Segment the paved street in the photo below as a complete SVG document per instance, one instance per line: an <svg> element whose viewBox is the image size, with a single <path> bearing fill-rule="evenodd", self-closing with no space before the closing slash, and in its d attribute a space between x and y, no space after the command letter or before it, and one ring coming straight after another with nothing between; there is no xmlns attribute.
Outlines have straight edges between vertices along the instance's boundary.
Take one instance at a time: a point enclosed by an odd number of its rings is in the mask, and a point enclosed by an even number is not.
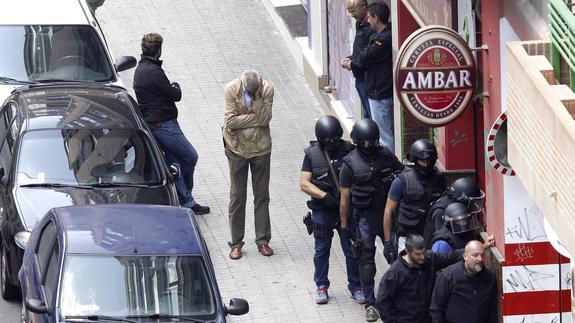
<svg viewBox="0 0 575 323"><path fill-rule="evenodd" d="M214 263L220 288L225 302L232 297L243 297L250 303L250 312L244 316L230 318L233 322L365 322L363 308L351 299L346 288L345 261L335 238L330 273L331 283L329 305L317 306L312 299L316 287L313 282L313 238L308 235L301 221L307 210L305 204L306 197L299 189L299 173L304 149L313 137L313 124L320 115L319 105L263 6L258 0L178 0L168 1L146 0L108 0L96 12L114 55L131 55L139 57L141 35L148 32L158 32L164 36L163 55L164 67L171 81L179 82L183 90L183 100L178 106L180 124L200 155L195 177L195 197L201 203L211 207L213 213L198 217ZM229 259L227 209L229 190L228 164L222 147L221 128L223 121L223 88L228 81L238 76L246 68L254 68L275 85L274 115L271 126L273 142L271 193L272 239L270 245L276 252L271 258L260 256L253 241L254 237L252 198L248 198L248 214L245 253L242 259L235 261ZM19 304L0 303L1 322L15 322L19 314ZM121 75L126 85L131 90L132 70ZM378 254L378 281L385 262Z"/></svg>

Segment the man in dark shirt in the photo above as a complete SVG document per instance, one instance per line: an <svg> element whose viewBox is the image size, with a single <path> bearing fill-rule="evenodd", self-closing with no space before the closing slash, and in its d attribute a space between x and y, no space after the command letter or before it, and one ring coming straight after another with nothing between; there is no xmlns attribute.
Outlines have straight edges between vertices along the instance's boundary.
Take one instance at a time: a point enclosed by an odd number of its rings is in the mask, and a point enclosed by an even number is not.
<svg viewBox="0 0 575 323"><path fill-rule="evenodd" d="M464 260L450 266L439 274L432 296L430 311L433 323L457 323L461 322L478 323L498 323L497 308L497 284L495 274L483 266L484 246L477 241L471 241L465 246Z"/></svg>
<svg viewBox="0 0 575 323"><path fill-rule="evenodd" d="M355 65L365 69L365 84L372 118L377 124L379 128L379 137L380 143L393 152L395 151L393 129L393 70L392 49L391 26L389 22L390 11L388 6L384 3L377 3L369 4L367 11L367 15L370 26L374 32L371 36L367 47L362 50L356 58L351 60L351 69L353 70Z"/></svg>
<svg viewBox="0 0 575 323"><path fill-rule="evenodd" d="M317 288L315 299L316 304L326 304L328 300L328 289L331 283L328 278L330 251L335 228L339 234L341 247L345 257L349 290L352 296L360 305L366 302L359 279L358 264L352 253L350 235L352 230L341 230L339 226L339 172L343 163L342 159L353 149L353 145L349 142L342 139L343 130L337 118L333 116L323 116L316 122L315 131L317 141L311 142L309 147L305 149L305 155L300 176L300 186L302 191L309 195L311 199L306 203L312 211L313 233L315 241L314 246L314 278Z"/></svg>
<svg viewBox="0 0 575 323"><path fill-rule="evenodd" d="M160 58L163 39L161 35L154 33L150 33L143 36L141 45L142 55L135 72L133 85L140 111L144 119L148 124L154 137L163 151L168 164L178 163L182 173L176 184L180 206L191 208L195 214L205 214L210 212L210 208L197 203L192 196L194 170L198 159L196 150L184 135L177 121L178 111L175 103L181 100L182 93L178 83L170 83L161 66L162 62Z"/></svg>
<svg viewBox="0 0 575 323"><path fill-rule="evenodd" d="M378 317L375 307L374 278L376 273L375 256L376 248L375 244L377 235L383 240L383 214L385 207L386 199L392 179L395 175L403 170L403 165L391 151L379 145L378 135L379 131L376 123L370 119L361 119L354 124L351 136L357 148L345 157L340 173L340 213L341 229L345 231L348 227L348 213L351 205L353 209L353 219L356 225L357 235L357 241L361 248L359 259L360 278L367 302L365 305L366 309L366 321L371 322L377 321Z"/></svg>
<svg viewBox="0 0 575 323"><path fill-rule="evenodd" d="M425 249L425 241L421 235L409 235L405 242L405 250L401 252L400 256L385 273L380 282L376 305L382 320L386 323L427 323L431 322L429 311L436 273L440 270L462 259L463 249L457 249L445 254L437 254ZM493 237L490 237L483 246L488 247L492 246L494 242ZM467 322L465 319L457 322Z"/></svg>
<svg viewBox="0 0 575 323"><path fill-rule="evenodd" d="M350 63L356 59L360 52L368 46L370 38L373 32L368 22L367 13L367 0L348 0L346 6L348 13L356 20L355 25L356 32L353 44L352 54L344 59L342 62L342 67L351 71L355 79L355 86L361 102L363 118L371 118L370 108L365 86L365 67L355 64Z"/></svg>

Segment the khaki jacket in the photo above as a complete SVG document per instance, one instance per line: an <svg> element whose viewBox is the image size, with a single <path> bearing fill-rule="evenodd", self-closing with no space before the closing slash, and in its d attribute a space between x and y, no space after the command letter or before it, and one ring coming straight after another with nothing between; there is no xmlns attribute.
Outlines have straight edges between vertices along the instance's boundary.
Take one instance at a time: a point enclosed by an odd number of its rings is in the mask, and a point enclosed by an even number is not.
<svg viewBox="0 0 575 323"><path fill-rule="evenodd" d="M258 156L264 155L271 152L271 138L269 124L272 117L272 108L274 92L273 86L265 80L262 81L262 85L256 94L256 98L252 102L252 107L246 107L245 100L243 96L243 87L240 79L236 79L227 84L224 90L224 117L223 136L225 146L233 153L243 158L247 159Z"/></svg>

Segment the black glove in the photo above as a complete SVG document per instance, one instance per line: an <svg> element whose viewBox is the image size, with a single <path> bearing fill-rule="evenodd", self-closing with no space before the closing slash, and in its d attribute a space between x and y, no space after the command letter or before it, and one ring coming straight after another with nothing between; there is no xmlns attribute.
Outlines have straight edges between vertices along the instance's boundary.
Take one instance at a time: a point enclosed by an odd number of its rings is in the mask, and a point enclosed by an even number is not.
<svg viewBox="0 0 575 323"><path fill-rule="evenodd" d="M332 195L328 193L322 199L322 201L325 207L328 208L333 208L338 207L339 204L337 199Z"/></svg>
<svg viewBox="0 0 575 323"><path fill-rule="evenodd" d="M396 251L392 241L390 240L384 242L384 256L386 259L389 265L390 265L396 260L397 256L397 251Z"/></svg>

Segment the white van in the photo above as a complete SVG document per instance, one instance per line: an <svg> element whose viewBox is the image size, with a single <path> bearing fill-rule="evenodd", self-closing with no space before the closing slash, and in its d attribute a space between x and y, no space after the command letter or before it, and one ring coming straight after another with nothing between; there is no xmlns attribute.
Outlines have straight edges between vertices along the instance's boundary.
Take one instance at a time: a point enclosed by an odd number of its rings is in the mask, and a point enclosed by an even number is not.
<svg viewBox="0 0 575 323"><path fill-rule="evenodd" d="M16 87L22 84L68 81L84 81L123 86L117 73L136 66L136 58L129 56L123 56L114 61L99 24L84 0L13 0L4 2L0 11L0 42L2 49L0 53L0 103Z"/></svg>

